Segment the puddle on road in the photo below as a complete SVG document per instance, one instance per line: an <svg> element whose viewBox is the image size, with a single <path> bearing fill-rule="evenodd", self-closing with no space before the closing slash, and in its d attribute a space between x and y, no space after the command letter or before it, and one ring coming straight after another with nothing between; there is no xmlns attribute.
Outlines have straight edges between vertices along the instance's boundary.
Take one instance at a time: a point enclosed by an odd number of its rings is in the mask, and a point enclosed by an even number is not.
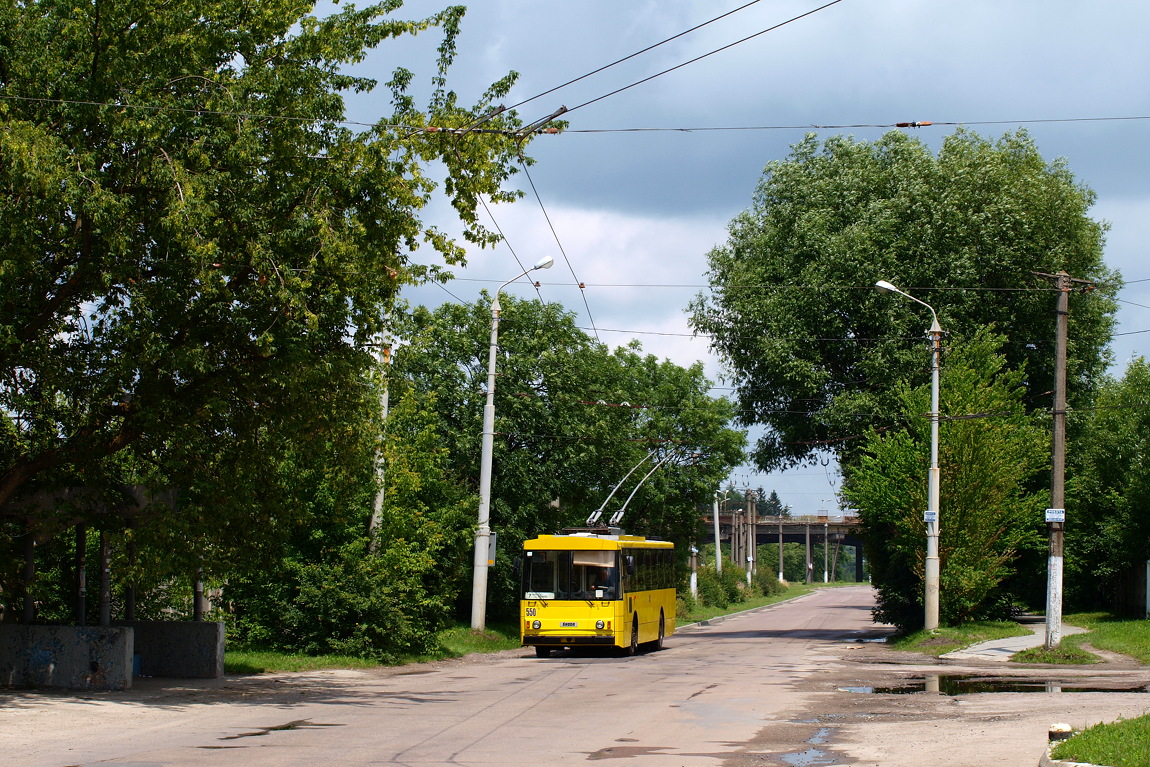
<svg viewBox="0 0 1150 767"><path fill-rule="evenodd" d="M839 691L867 694L909 694L921 692L935 692L951 696L981 693L1084 693L1089 692L1118 693L1147 692L1147 685L1109 686L1105 687L1091 684L1089 680L1046 679L989 677L974 675L930 675L921 679L911 679L903 684L888 686L854 686L838 687Z"/></svg>
<svg viewBox="0 0 1150 767"><path fill-rule="evenodd" d="M828 757L825 752L817 749L809 749L805 751L781 755L780 759L793 767L809 767L812 765L832 765L836 762L832 757Z"/></svg>
<svg viewBox="0 0 1150 767"><path fill-rule="evenodd" d="M833 765L838 762L833 756L829 756L825 751L817 748L811 748L800 752L795 752L779 755L780 759L793 767L812 767L816 765ZM833 728L822 727L810 738L805 742L812 745L823 745L827 743L833 733Z"/></svg>

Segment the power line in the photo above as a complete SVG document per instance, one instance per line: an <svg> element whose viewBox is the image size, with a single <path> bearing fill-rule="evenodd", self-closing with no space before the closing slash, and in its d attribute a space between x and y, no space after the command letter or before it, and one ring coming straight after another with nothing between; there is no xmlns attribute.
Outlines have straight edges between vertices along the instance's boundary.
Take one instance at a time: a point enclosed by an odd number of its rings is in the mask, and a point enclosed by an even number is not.
<svg viewBox="0 0 1150 767"><path fill-rule="evenodd" d="M345 119L330 120L319 117L217 110L202 108L64 99L0 94L0 100L50 104L190 114L200 116L217 116L256 120L280 120L307 123L318 123L396 131L408 136L420 134L441 134L445 136L463 136L469 133L494 134L520 139L524 137L523 129L484 129L471 127L419 126L400 123L368 122ZM899 122L875 123L848 123L828 124L818 123L748 126L642 127L587 129L573 129L541 128L531 131L532 135L665 132L691 133L702 132L735 132L781 130L844 130L848 129L975 125L1022 125L1056 123L1141 121L1150 120L1150 116L1135 116L1104 116L1010 120L1001 119L976 121L954 120L911 123ZM329 159L314 155L311 159Z"/></svg>
<svg viewBox="0 0 1150 767"><path fill-rule="evenodd" d="M595 322L586 295L584 285L578 278L557 233L529 171L525 158L520 153L520 162L524 173L529 182L531 189L548 225L563 258L573 278L580 289L580 293L596 340L599 340L598 331L595 327Z"/></svg>
<svg viewBox="0 0 1150 767"><path fill-rule="evenodd" d="M1054 123L1135 121L1150 120L1150 116L1112 116L1108 117L1040 118L1017 120L955 121L929 121L909 123L905 122L822 124L818 123L742 126L654 127L605 128L597 129L565 129L563 134L632 133L670 132L685 133L770 131L781 130L842 130L847 129L949 126L986 125L1020 125Z"/></svg>
<svg viewBox="0 0 1150 767"><path fill-rule="evenodd" d="M567 110L571 112L602 100L652 80L706 58L741 44L750 40L816 13L839 3L844 0L832 0L830 2L729 44L637 81L585 102Z"/></svg>
<svg viewBox="0 0 1150 767"><path fill-rule="evenodd" d="M745 9L760 2L760 0L753 0L745 4L686 30L598 68L515 104L507 109L514 109L549 94L599 73L619 64L641 55L667 43L677 39Z"/></svg>

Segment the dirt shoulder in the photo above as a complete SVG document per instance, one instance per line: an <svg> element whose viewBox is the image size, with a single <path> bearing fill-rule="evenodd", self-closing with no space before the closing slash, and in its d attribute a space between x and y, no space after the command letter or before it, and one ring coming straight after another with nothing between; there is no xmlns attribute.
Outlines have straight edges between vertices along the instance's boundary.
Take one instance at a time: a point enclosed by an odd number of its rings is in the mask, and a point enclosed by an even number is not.
<svg viewBox="0 0 1150 767"><path fill-rule="evenodd" d="M876 643L843 644L838 661L807 676L799 686L810 705L764 727L732 765L764 764L764 756L776 764L846 764L879 767L985 767L992 764L1037 765L1046 746L1049 725L1065 721L1076 728L1150 712L1150 669L1127 657L1111 653L1098 653L1106 660L1089 666L1039 666L1006 662L951 661L917 653L900 652ZM806 743L806 751L795 751L795 741Z"/></svg>

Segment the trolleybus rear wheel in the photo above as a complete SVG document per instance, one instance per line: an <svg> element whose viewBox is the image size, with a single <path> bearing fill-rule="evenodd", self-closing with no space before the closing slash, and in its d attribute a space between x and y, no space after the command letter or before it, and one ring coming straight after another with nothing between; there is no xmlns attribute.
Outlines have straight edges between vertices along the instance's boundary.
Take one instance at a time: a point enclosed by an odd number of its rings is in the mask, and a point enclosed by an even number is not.
<svg viewBox="0 0 1150 767"><path fill-rule="evenodd" d="M663 649L665 634L665 618L663 613L661 610L660 614L658 636L657 640L654 641L651 646L656 651Z"/></svg>

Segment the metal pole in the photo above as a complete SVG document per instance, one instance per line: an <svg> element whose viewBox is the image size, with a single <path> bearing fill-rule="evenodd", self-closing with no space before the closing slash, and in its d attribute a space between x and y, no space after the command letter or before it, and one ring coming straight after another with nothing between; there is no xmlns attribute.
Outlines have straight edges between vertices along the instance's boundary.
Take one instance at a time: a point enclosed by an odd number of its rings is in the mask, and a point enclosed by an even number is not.
<svg viewBox="0 0 1150 767"><path fill-rule="evenodd" d="M784 583L784 538L783 515L781 512L779 518L778 543L778 580Z"/></svg>
<svg viewBox="0 0 1150 767"><path fill-rule="evenodd" d="M692 544L690 548L690 572L689 589L693 599L698 599L698 582L697 578L698 560L698 548Z"/></svg>
<svg viewBox="0 0 1150 767"><path fill-rule="evenodd" d="M810 525L808 522L805 526L805 550L806 554L805 561L805 566L806 572L805 579L805 583L810 584L813 580L812 573L813 567L811 555Z"/></svg>
<svg viewBox="0 0 1150 767"><path fill-rule="evenodd" d="M829 543L829 523L825 521L824 524L824 584L829 583L829 561L828 557Z"/></svg>
<svg viewBox="0 0 1150 767"><path fill-rule="evenodd" d="M746 579L749 587L752 582L756 552L755 550L757 542L755 534L756 527L754 519L755 515L755 494L753 490L747 490L747 503L746 520L747 526L746 537Z"/></svg>
<svg viewBox="0 0 1150 767"><path fill-rule="evenodd" d="M938 547L940 527L939 473L938 456L940 411L939 406L939 379L942 331L936 312L932 306L904 292L885 280L879 280L875 285L883 290L897 293L929 309L932 315L932 325L929 331L932 339L931 432L931 465L928 481L928 507L926 515L927 545L924 579L924 628L929 631L937 629L939 624L939 577L940 571Z"/></svg>
<svg viewBox="0 0 1150 767"><path fill-rule="evenodd" d="M489 558L490 518L490 495L494 430L494 397L496 376L497 344L499 317L498 291L491 305L492 320L489 347L486 402L483 413L480 478L480 497L474 557L471 629L478 631L485 631L487 576Z"/></svg>
<svg viewBox="0 0 1150 767"><path fill-rule="evenodd" d="M722 563L719 518L719 494L716 492L714 499L713 514L713 522L715 553L715 565L717 574L722 572Z"/></svg>
<svg viewBox="0 0 1150 767"><path fill-rule="evenodd" d="M933 345L931 395L931 463L928 486L928 510L932 518L927 523L927 550L925 564L925 605L924 628L929 631L937 629L939 625L940 565L939 561L940 509L939 425L940 418L939 387L941 348L941 328L935 315L930 331Z"/></svg>
<svg viewBox="0 0 1150 767"><path fill-rule="evenodd" d="M502 284L495 292L491 306L492 323L490 336L487 375L487 391L483 417L483 429L482 433L478 521L475 543L473 577L471 628L477 631L485 631L485 622L490 536L490 503L494 426L494 401L496 370L498 327L500 314L499 295L503 288L534 270L548 268L553 264L553 259L549 256L538 261L535 265Z"/></svg>
<svg viewBox="0 0 1150 767"><path fill-rule="evenodd" d="M1066 438L1066 377L1069 294L1072 278L1065 272L1058 272L1056 285L1058 290L1056 317L1056 337L1051 484L1051 509L1064 511L1065 442ZM1048 522L1049 548L1045 647L1052 650L1059 646L1061 637L1063 574L1064 521L1053 520Z"/></svg>

